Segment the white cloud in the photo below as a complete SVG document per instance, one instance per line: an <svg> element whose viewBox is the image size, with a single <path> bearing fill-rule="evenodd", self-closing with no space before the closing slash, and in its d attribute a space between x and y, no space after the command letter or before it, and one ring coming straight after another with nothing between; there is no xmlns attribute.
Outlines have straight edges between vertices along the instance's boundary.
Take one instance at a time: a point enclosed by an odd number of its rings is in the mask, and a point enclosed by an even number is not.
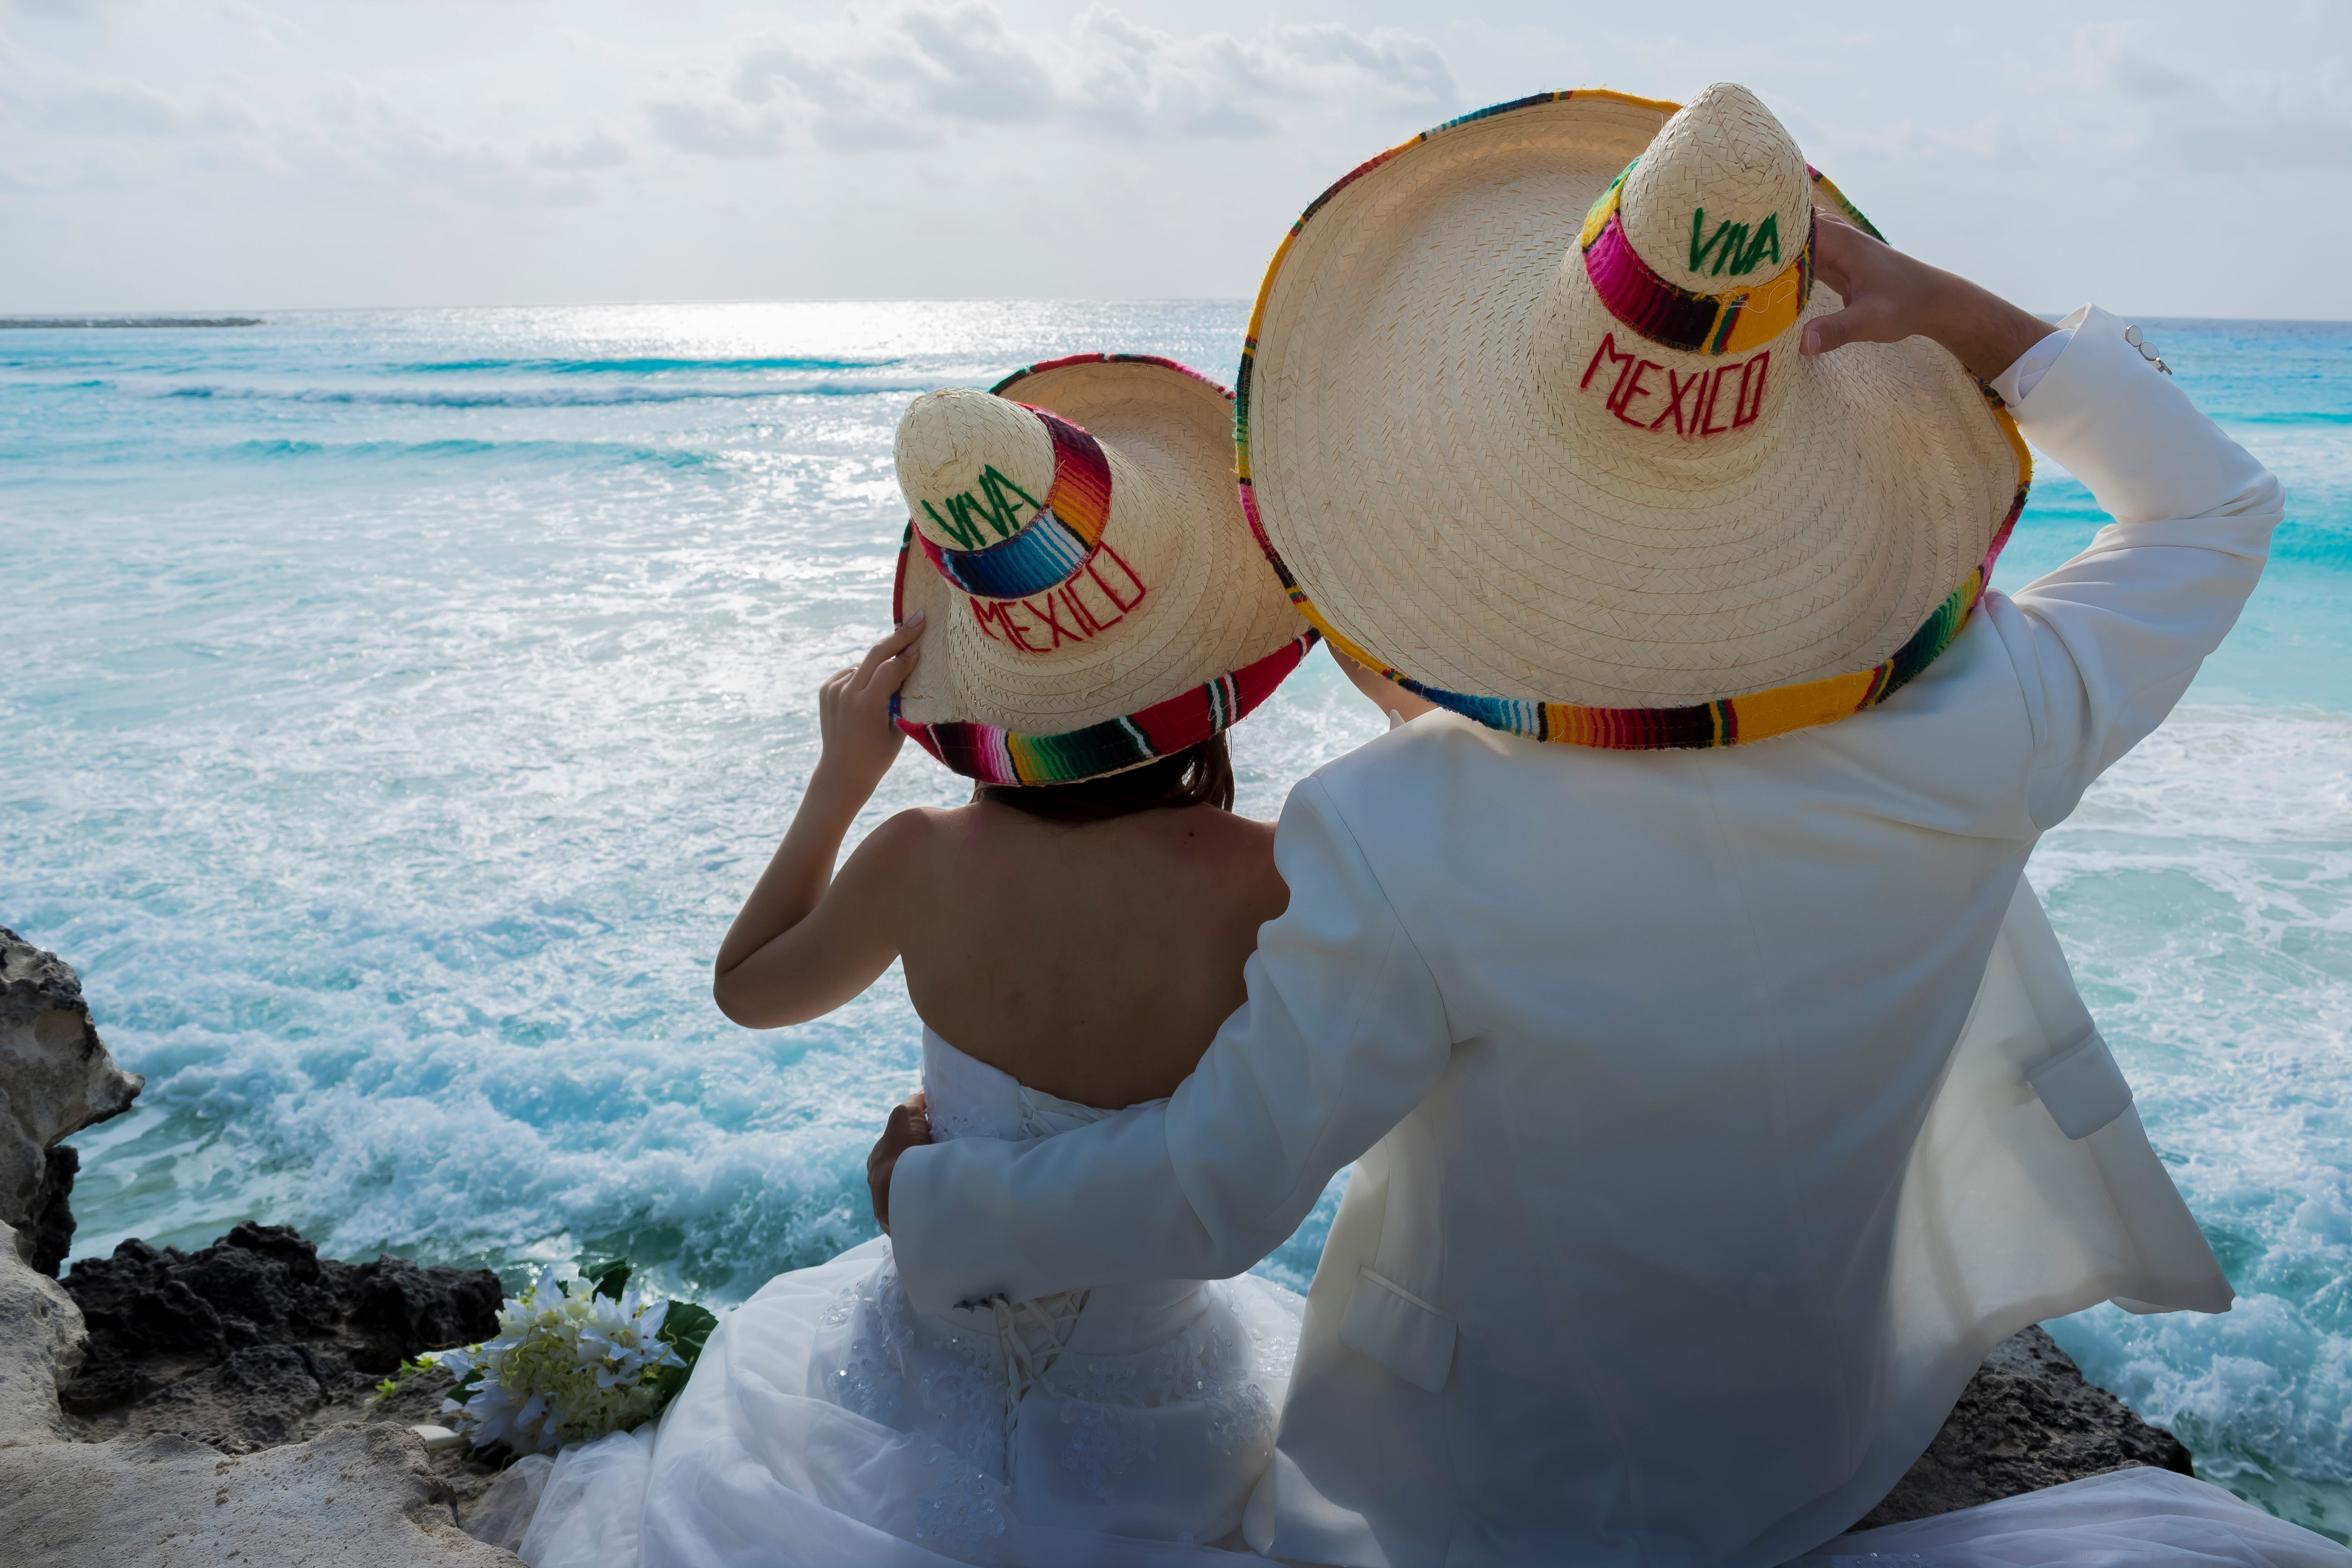
<svg viewBox="0 0 2352 1568"><path fill-rule="evenodd" d="M1496 0L1410 14L1409 31L1371 26L1369 8L1304 0L1281 11L1232 0L709 0L657 8L621 0L487 6L449 0L333 7L307 0L116 1L86 5L0 2L0 304L10 309L693 297L1247 294L1278 237L1316 193L1373 152L1470 108L1549 88L1606 86L1671 99L1727 79L1762 92L1817 163L1899 242L2043 309L2086 297L2147 312L2309 313L2352 231L2352 8L2316 1L2250 17L2179 0L2134 5L2130 21L2081 27L2042 0L1991 0L1963 18L1828 0L1800 38L1759 30L1736 0L1692 0L1670 16L1624 13L1598 25L1548 0ZM2229 220L2195 241L2170 237L2200 212Z"/></svg>
<svg viewBox="0 0 2352 1568"><path fill-rule="evenodd" d="M785 133L782 117L772 112L747 113L730 104L673 100L649 101L644 106L655 136L677 151L720 158L767 157L782 152Z"/></svg>
<svg viewBox="0 0 2352 1568"><path fill-rule="evenodd" d="M535 142L525 160L533 168L566 173L585 173L617 167L630 160L628 148L601 130L568 141Z"/></svg>
<svg viewBox="0 0 2352 1568"><path fill-rule="evenodd" d="M2352 83L2337 62L2326 62L2315 72L2307 60L2268 68L2200 69L2193 60L2164 58L2145 26L2103 26L2078 29L2071 79L2084 90L2097 120L2084 130L2149 169L2198 174L2248 174L2277 169L2352 167Z"/></svg>
<svg viewBox="0 0 2352 1568"><path fill-rule="evenodd" d="M128 135L165 136L175 131L178 118L170 103L155 90L136 84L127 87L91 87L53 94L37 110L37 121L50 131L68 134L95 136Z"/></svg>
<svg viewBox="0 0 2352 1568"><path fill-rule="evenodd" d="M1397 30L1269 24L1247 38L1223 32L1172 35L1097 5L1061 28L1018 32L988 0L929 0L764 37L741 50L726 92L661 100L646 105L656 133L677 150L728 157L782 153L789 142L858 151L932 145L968 128L1065 126L1129 142L1263 138L1318 114L1411 110L1423 119L1444 118L1459 99L1450 68L1433 44Z"/></svg>

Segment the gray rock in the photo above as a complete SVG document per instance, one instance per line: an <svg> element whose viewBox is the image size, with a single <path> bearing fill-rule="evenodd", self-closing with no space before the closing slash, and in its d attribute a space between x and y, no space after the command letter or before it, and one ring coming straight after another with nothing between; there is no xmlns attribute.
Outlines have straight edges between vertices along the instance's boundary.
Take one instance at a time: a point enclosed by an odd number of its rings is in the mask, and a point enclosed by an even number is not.
<svg viewBox="0 0 2352 1568"><path fill-rule="evenodd" d="M79 1366L85 1336L81 1311L59 1285L22 1262L13 1230L0 1225L0 1450L26 1444L55 1443L68 1434L58 1406L58 1389Z"/></svg>
<svg viewBox="0 0 2352 1568"><path fill-rule="evenodd" d="M367 1380L352 1363L399 1356L424 1336L468 1328L484 1289L496 1302L495 1277L421 1269L394 1258L355 1267L322 1259L290 1232L240 1226L236 1244L192 1256L132 1247L143 1263L98 1271L109 1309L138 1324L161 1355L141 1363L154 1397L110 1415L117 1435L106 1442L60 1408L59 1393L80 1371L89 1340L82 1310L50 1274L71 1240L68 1197L77 1159L57 1141L129 1108L142 1081L118 1069L98 1037L70 968L0 929L0 1542L10 1568L185 1568L203 1563L305 1563L316 1568L511 1568L516 1558L460 1531L456 1510L485 1490L489 1477L428 1459L422 1440L398 1425L320 1426L333 1408L322 1373L348 1407L360 1404ZM112 1352L136 1360L142 1348L109 1334ZM156 1430L189 1427L211 1441Z"/></svg>
<svg viewBox="0 0 2352 1568"><path fill-rule="evenodd" d="M0 1222L16 1230L17 1254L29 1262L44 1258L52 1275L70 1241L71 1217L65 1203L75 1168L73 1161L52 1161L49 1152L62 1138L125 1111L143 1087L143 1079L119 1069L93 1026L78 977L66 963L0 927Z"/></svg>
<svg viewBox="0 0 2352 1568"><path fill-rule="evenodd" d="M69 1145L58 1144L47 1149L45 1174L23 1229L23 1249L27 1261L38 1271L55 1279L69 1252L76 1225L70 1207L70 1194L79 1166L79 1152Z"/></svg>
<svg viewBox="0 0 2352 1568"><path fill-rule="evenodd" d="M394 1257L357 1265L326 1259L290 1228L245 1224L197 1254L125 1242L109 1260L84 1260L64 1289L50 1277L68 1247L74 1153L58 1140L130 1108L143 1081L117 1068L93 1028L71 968L0 928L0 1534L10 1563L35 1568L221 1563L419 1565L513 1564L511 1553L468 1537L457 1521L493 1539L513 1539L545 1466L504 1477L456 1450L430 1458L407 1425L437 1417L446 1372L411 1376L390 1400L372 1399L373 1380L421 1349L483 1338L494 1325L499 1289L487 1271L420 1268ZM2038 1327L1996 1347L1927 1450L1859 1528L1902 1522L2139 1463L2189 1473L2188 1449L2093 1385Z"/></svg>
<svg viewBox="0 0 2352 1568"><path fill-rule="evenodd" d="M62 1443L0 1449L0 1535L14 1568L189 1568L197 1564L303 1564L307 1568L514 1568L511 1553L475 1541L457 1528L449 1488L427 1465L421 1439L396 1427L345 1426L307 1441L239 1458L172 1436L126 1437L101 1444Z"/></svg>
<svg viewBox="0 0 2352 1568"><path fill-rule="evenodd" d="M234 1351L223 1363L172 1384L126 1410L121 1430L133 1436L173 1435L202 1442L229 1454L246 1454L303 1437L304 1419L326 1403L327 1393L301 1350L280 1344L258 1344Z"/></svg>
<svg viewBox="0 0 2352 1568"><path fill-rule="evenodd" d="M2191 1455L2171 1434L2145 1423L2111 1394L2090 1384L2043 1329L2030 1327L1996 1347L1971 1381L1930 1447L1884 1500L1853 1528L1866 1529L1942 1513L2127 1467L2147 1466L2192 1475Z"/></svg>
<svg viewBox="0 0 2352 1568"><path fill-rule="evenodd" d="M207 1247L192 1253L128 1239L109 1258L79 1258L63 1282L84 1315L90 1337L80 1372L63 1390L63 1405L75 1416L95 1419L129 1409L132 1419L91 1434L110 1437L119 1431L174 1431L236 1452L289 1439L262 1415L267 1406L243 1395L238 1373L227 1365L266 1347L285 1351L269 1364L302 1370L331 1394L367 1389L421 1352L482 1341L494 1333L502 1294L497 1276L486 1270L424 1267L389 1255L363 1264L325 1258L291 1227L245 1222Z"/></svg>

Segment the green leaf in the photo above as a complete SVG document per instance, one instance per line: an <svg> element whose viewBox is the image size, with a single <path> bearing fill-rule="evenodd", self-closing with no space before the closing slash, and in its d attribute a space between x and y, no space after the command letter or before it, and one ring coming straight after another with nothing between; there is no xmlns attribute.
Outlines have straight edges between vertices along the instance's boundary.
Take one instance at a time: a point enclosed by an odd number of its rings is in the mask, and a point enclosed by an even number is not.
<svg viewBox="0 0 2352 1568"><path fill-rule="evenodd" d="M582 1275L593 1283L594 1293L617 1301L622 1298L626 1282L633 1273L633 1265L624 1258L604 1262L583 1262L581 1267Z"/></svg>
<svg viewBox="0 0 2352 1568"><path fill-rule="evenodd" d="M689 1370L698 1358L719 1320L710 1310L695 1303L673 1300L669 1306L657 1337L673 1347Z"/></svg>
<svg viewBox="0 0 2352 1568"><path fill-rule="evenodd" d="M392 1376L378 1383L373 1396L374 1402L381 1403L393 1398L408 1380L436 1364L436 1358L429 1353L414 1359L404 1360Z"/></svg>

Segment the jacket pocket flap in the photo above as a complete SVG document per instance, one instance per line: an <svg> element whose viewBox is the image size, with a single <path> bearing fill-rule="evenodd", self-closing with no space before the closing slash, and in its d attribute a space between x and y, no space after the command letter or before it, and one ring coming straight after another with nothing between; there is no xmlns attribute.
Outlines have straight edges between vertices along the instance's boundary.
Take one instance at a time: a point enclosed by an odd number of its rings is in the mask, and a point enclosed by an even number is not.
<svg viewBox="0 0 2352 1568"><path fill-rule="evenodd" d="M2027 1073L2027 1079L2068 1139L2080 1140L2107 1125L2133 1103L2132 1092L2102 1037L2094 1030L2079 1042Z"/></svg>
<svg viewBox="0 0 2352 1568"><path fill-rule="evenodd" d="M1343 1318L1339 1337L1342 1343L1379 1363L1402 1380L1434 1394L1442 1390L1449 1375L1456 1335L1456 1321L1405 1291L1370 1268L1363 1268Z"/></svg>

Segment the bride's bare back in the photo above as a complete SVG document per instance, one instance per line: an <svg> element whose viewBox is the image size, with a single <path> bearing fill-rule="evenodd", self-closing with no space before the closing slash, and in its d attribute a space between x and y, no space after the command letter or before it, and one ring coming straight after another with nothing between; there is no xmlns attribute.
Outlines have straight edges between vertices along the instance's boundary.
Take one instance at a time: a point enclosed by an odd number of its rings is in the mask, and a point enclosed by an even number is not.
<svg viewBox="0 0 2352 1568"><path fill-rule="evenodd" d="M831 868L843 837L899 748L887 702L910 668L919 618L876 646L863 665L828 679L819 695L825 749L791 828L719 948L713 994L730 1017L751 1027L773 1027L817 1017L857 995L901 955L917 1013L951 1044L1038 1089L1083 1103L1114 1108L1166 1095L1192 1069L1222 1022L1244 998L1242 970L1262 923L1283 912L1288 894L1272 862L1273 827L1208 805L1152 809L1081 825L1044 820L999 803L900 813L868 836L835 877Z"/></svg>
<svg viewBox="0 0 2352 1568"><path fill-rule="evenodd" d="M1272 862L1273 826L1206 805L1151 810L1087 825L1046 822L1003 805L982 804L950 811L919 813L920 828L908 824L908 900L901 946L909 994L923 1020L955 1046L1033 1087L1082 1103L1113 1108L1168 1095L1192 1069L1223 1022L1244 999L1243 970L1262 923L1281 914L1288 894Z"/></svg>

